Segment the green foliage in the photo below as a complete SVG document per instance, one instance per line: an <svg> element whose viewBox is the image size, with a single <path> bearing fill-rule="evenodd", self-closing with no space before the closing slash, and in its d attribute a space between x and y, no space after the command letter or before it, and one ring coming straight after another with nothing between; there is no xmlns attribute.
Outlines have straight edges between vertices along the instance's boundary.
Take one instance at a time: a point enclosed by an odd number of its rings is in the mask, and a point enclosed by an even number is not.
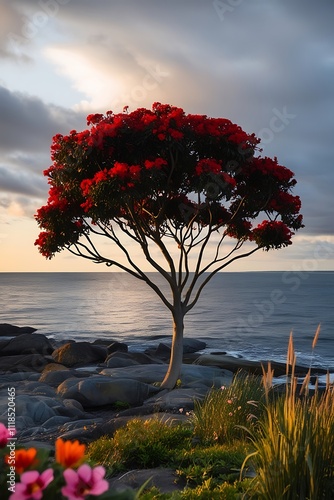
<svg viewBox="0 0 334 500"><path fill-rule="evenodd" d="M246 433L242 427L253 428L256 423L261 412L263 402L265 394L261 378L241 372L238 372L230 386L219 389L212 389L205 398L203 402L196 402L194 410L194 433L205 443L212 443L216 442L221 443L230 442L243 436Z"/></svg>
<svg viewBox="0 0 334 500"><path fill-rule="evenodd" d="M168 425L157 419L144 420L134 419L127 423L125 427L118 429L112 439L103 437L89 446L88 451L91 458L98 461L102 464L109 467L114 471L123 470L127 468L147 468L156 467L172 462L175 455L175 450L181 447L189 448L192 434L192 430L185 426L178 425L176 426Z"/></svg>
<svg viewBox="0 0 334 500"><path fill-rule="evenodd" d="M186 489L180 494L180 499L189 500L241 500L244 496L247 486L247 481L242 482L236 482L232 484L225 482L217 486L213 486L212 481L208 480L203 484L193 489Z"/></svg>
<svg viewBox="0 0 334 500"><path fill-rule="evenodd" d="M245 442L236 442L231 445L216 445L204 448L200 447L193 448L189 450L185 450L180 457L180 464L177 473L186 480L188 485L201 485L206 481L210 479L216 484L220 484L224 481L234 481L239 477L242 464L247 452Z"/></svg>

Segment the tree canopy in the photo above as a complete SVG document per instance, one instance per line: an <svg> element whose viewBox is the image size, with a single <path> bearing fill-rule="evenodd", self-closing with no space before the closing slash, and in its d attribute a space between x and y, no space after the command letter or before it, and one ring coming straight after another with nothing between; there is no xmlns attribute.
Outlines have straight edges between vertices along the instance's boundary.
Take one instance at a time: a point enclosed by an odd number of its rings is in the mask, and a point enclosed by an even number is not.
<svg viewBox="0 0 334 500"><path fill-rule="evenodd" d="M199 293L191 300L196 280L205 273L210 273L205 282L235 259L246 256L260 249L269 250L288 246L295 231L303 227L300 198L291 192L296 183L293 172L278 163L277 158L261 157L258 138L243 131L241 127L224 118L212 118L204 115L186 114L183 109L166 104L154 103L151 110L140 108L132 112L97 114L87 116L88 129L78 132L73 130L67 135L55 135L51 148L53 164L44 173L48 178L50 189L47 204L38 210L36 219L42 231L35 243L44 257L50 258L63 249L96 262L115 266L148 283L156 292L174 315L176 303L184 315L197 301ZM168 281L174 300L169 300L149 278L132 256L128 245L122 240L123 236L140 247L148 263ZM113 244L111 252L106 255L97 244L100 235ZM164 265L155 258L152 246L160 250ZM235 241L231 249L224 253L224 241ZM247 241L251 244L244 253L234 255ZM170 252L171 241L177 252L177 259ZM191 260L196 249L196 261ZM210 244L214 240L214 251Z"/></svg>

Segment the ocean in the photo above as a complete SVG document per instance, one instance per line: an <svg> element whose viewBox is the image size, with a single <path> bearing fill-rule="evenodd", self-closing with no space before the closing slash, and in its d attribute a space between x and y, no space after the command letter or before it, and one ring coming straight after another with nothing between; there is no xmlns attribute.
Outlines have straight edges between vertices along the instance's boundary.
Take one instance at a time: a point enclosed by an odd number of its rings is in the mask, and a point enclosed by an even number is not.
<svg viewBox="0 0 334 500"><path fill-rule="evenodd" d="M288 271L284 272L226 272L217 274L205 288L198 302L185 318L185 337L203 340L208 344L205 352L223 352L253 360L272 360L285 362L289 336L292 330L297 358L297 363L308 366L327 368L334 374L334 272L317 271L311 272ZM8 323L20 326L32 326L40 333L57 340L72 339L79 341L92 341L100 338L120 341L128 344L130 350L141 350L170 339L172 325L170 312L155 293L144 283L125 273L104 272L100 273L0 273L0 323ZM316 347L312 352L312 341L319 323L322 327ZM149 274L163 290L165 285L158 274Z"/></svg>

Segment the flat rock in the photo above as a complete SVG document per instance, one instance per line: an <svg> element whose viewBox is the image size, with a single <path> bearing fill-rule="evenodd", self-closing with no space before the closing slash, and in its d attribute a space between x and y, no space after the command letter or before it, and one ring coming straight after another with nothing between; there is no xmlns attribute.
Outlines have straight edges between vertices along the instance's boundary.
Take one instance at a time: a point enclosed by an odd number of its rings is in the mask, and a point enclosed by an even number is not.
<svg viewBox="0 0 334 500"><path fill-rule="evenodd" d="M200 355L194 363L198 365L221 367L221 368L230 370L234 373L242 369L254 374L263 376L263 367L266 371L268 368L268 363L270 363L275 376L286 375L286 364L273 361L264 360L256 361L247 360L242 358L237 358L222 354L204 354ZM308 371L309 367L296 366L295 371L296 374L305 375ZM317 373L325 373L328 371L316 368L316 369L311 370Z"/></svg>
<svg viewBox="0 0 334 500"><path fill-rule="evenodd" d="M82 366L86 364L104 361L107 356L107 348L97 345L90 344L89 342L69 342L54 350L52 356L55 361L69 367Z"/></svg>
<svg viewBox="0 0 334 500"><path fill-rule="evenodd" d="M147 488L153 487L154 486L159 489L161 493L169 494L175 491L182 490L186 485L185 481L180 479L180 478L173 469L161 468L160 467L155 469L133 470L122 474L110 480L111 487L120 493L130 488L136 490L140 488L147 480L148 482Z"/></svg>
<svg viewBox="0 0 334 500"><path fill-rule="evenodd" d="M144 400L154 393L158 392L158 389L154 387L136 380L132 380L128 378L124 379L119 378L115 379L103 376L94 375L86 379L79 380L75 378L71 378L64 381L58 388L57 392L61 397L74 399L80 402L86 408L99 407L113 404L117 402L122 402L133 406L142 404Z"/></svg>
<svg viewBox="0 0 334 500"><path fill-rule="evenodd" d="M128 378L137 380L149 384L162 381L167 371L168 366L165 364L152 364L150 365L144 365L132 366L130 370L127 368L106 368L101 371L101 375L106 375L113 378ZM227 378L231 378L231 374L216 367L183 364L180 377L182 385L186 385L193 382L206 380L208 385L213 385L215 378L226 375Z"/></svg>

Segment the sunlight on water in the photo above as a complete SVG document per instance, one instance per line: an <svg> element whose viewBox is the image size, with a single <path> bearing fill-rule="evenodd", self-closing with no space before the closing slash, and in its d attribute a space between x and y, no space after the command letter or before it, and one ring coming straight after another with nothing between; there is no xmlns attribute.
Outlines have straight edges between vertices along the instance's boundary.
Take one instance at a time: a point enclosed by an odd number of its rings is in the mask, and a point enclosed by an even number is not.
<svg viewBox="0 0 334 500"><path fill-rule="evenodd" d="M208 351L219 350L253 359L272 359L285 362L289 333L293 331L298 362L308 365L311 361L314 366L334 366L334 312L333 307L334 285L334 272L323 272L305 273L302 278L288 273L273 272L251 273L222 273L217 275L205 289L198 303L185 319L185 336L206 340ZM27 325L37 328L39 332L57 339L93 340L100 338L123 341L137 349L142 349L149 344L152 336L170 336L172 321L170 312L154 292L144 283L124 273L2 273L0 295L1 303L0 322L22 326ZM314 354L311 349L314 332L321 322L321 332ZM167 292L166 285L159 275L152 275L162 289Z"/></svg>

